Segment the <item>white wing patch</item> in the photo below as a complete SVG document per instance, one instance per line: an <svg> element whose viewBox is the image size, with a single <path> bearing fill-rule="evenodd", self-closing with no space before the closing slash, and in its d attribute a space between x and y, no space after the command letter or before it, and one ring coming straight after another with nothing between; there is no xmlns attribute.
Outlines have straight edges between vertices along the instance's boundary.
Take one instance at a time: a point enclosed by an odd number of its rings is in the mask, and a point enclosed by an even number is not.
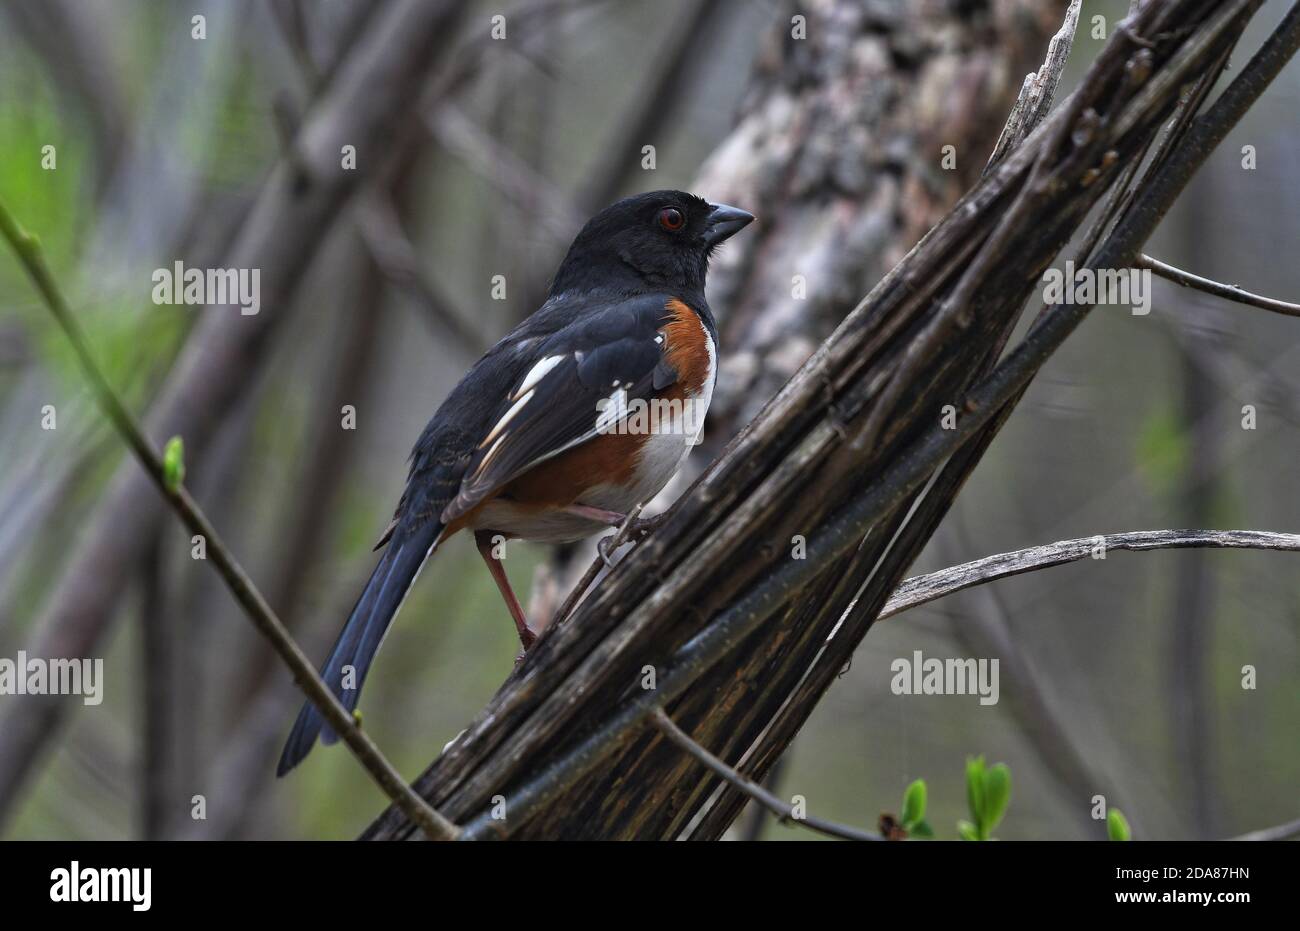
<svg viewBox="0 0 1300 931"><path fill-rule="evenodd" d="M541 381L543 377L567 357L563 355L556 355L543 358L533 366L525 376L520 385L511 396L511 401L530 391Z"/></svg>
<svg viewBox="0 0 1300 931"><path fill-rule="evenodd" d="M536 387L549 372L566 359L566 355L557 355L543 358L528 371L519 385L508 399L514 402L509 409L497 422L479 445L480 449L489 446L495 439L499 443L498 437L509 423L534 396Z"/></svg>
<svg viewBox="0 0 1300 931"><path fill-rule="evenodd" d="M531 389L518 399L492 429L479 446L480 449L491 443L532 398L535 392Z"/></svg>

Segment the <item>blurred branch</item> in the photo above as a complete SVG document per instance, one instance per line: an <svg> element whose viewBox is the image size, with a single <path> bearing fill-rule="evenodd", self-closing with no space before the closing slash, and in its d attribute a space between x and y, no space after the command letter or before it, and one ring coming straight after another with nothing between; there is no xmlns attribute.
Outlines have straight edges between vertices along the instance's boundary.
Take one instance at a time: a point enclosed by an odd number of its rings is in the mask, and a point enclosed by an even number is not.
<svg viewBox="0 0 1300 931"><path fill-rule="evenodd" d="M313 566L325 545L338 514L338 488L345 479L358 448L354 432L339 429L339 413L346 404L359 404L365 388L365 377L375 363L384 312L382 284L375 265L353 234L349 234L345 267L347 282L342 291L336 318L321 320L332 334L333 350L324 354L315 383L329 386L322 391L323 403L306 418L311 430L300 453L294 457L298 471L291 483L297 492L276 503L283 509L269 525L276 529L273 550L280 560L268 573L267 601L301 639L302 603ZM230 674L232 680L223 691L233 698L231 716L243 717L244 706L254 701L280 668L273 655L255 640ZM247 818L252 801L248 796L242 810ZM262 770L269 782L270 769Z"/></svg>
<svg viewBox="0 0 1300 931"><path fill-rule="evenodd" d="M308 27L301 0L269 0L269 9L298 69L303 75L308 86L314 90L321 84L322 76L313 59L308 33ZM366 4L358 4L359 9Z"/></svg>
<svg viewBox="0 0 1300 931"><path fill-rule="evenodd" d="M450 336L463 354L470 358L476 358L485 348L485 338L459 311L450 297L429 278L413 244L407 236L390 198L377 189L365 193L359 200L356 211L357 221L366 249L386 280L412 297L424 312L422 318L438 333Z"/></svg>
<svg viewBox="0 0 1300 931"><path fill-rule="evenodd" d="M377 187L371 187L357 196L355 219L365 249L386 280L415 299L424 312L422 319L433 328L434 335L450 336L464 354L472 359L482 352L484 340L471 326L446 294L430 280L421 263L414 245L406 235L390 197ZM299 129L299 118L289 97L280 95L275 98L273 111L286 159L294 159L293 142Z"/></svg>
<svg viewBox="0 0 1300 931"><path fill-rule="evenodd" d="M338 64L325 92L313 105L294 144L295 158L283 160L272 170L222 266L260 269L262 312L246 317L232 307L208 307L191 334L167 381L151 406L147 425L154 436L184 434L192 454L201 452L247 386L309 265L348 199L364 178L384 173L385 162L400 154L391 143L404 115L413 111L427 75L439 61L441 50L453 40L465 6L457 2L424 3L407 1L383 7ZM124 463L115 475L54 588L54 598L36 624L32 655L88 655L116 619L115 605L161 511L149 485L132 464ZM0 822L10 813L23 783L70 706L66 702L29 700L11 708L0 721ZM357 146L360 168L354 172L343 169L339 156L344 145Z"/></svg>
<svg viewBox="0 0 1300 931"><path fill-rule="evenodd" d="M968 588L1016 575L1073 562L1087 558L1104 559L1096 554L1118 549L1139 552L1172 548L1236 548L1300 552L1300 535L1259 531L1158 530L1099 535L1063 541L990 556L909 579L900 584L879 614L881 620Z"/></svg>
<svg viewBox="0 0 1300 931"><path fill-rule="evenodd" d="M496 187L515 205L523 207L536 203L538 220L559 249L565 248L578 230L582 214L567 196L484 131L458 107L448 102L442 102L424 117L426 125L437 140L466 166Z"/></svg>
<svg viewBox="0 0 1300 931"><path fill-rule="evenodd" d="M0 234L8 241L68 339L102 409L167 503L191 532L204 538L209 557L228 589L260 632L268 639L292 672L300 687L389 798L433 840L454 839L458 829L414 793L327 686L218 535L216 531L180 481L169 481L163 461L131 414L121 402L91 354L85 335L53 278L36 238L22 230L5 207L0 203Z"/></svg>
<svg viewBox="0 0 1300 931"><path fill-rule="evenodd" d="M698 761L716 775L773 814L781 823L805 827L811 830L842 839L860 841L881 841L885 839L878 834L809 816L796 816L792 805L775 796L762 786L746 777L698 744L676 724L662 707L657 707L650 715L650 721L668 740Z"/></svg>
<svg viewBox="0 0 1300 931"><path fill-rule="evenodd" d="M373 186L358 195L355 211L355 219L367 252L386 280L412 297L424 312L422 319L431 326L435 335L449 335L467 357L474 358L484 350L484 339L455 307L451 299L428 278L413 244L407 236L390 197L382 188ZM320 73L314 62L306 35L306 25L299 0L272 0L271 5L275 22L305 80L311 87L320 84ZM273 101L273 111L285 156L293 159L293 141L300 127L299 110L288 96L280 93Z"/></svg>
<svg viewBox="0 0 1300 931"><path fill-rule="evenodd" d="M663 128L675 114L674 103L681 99L686 78L712 51L716 43L715 35L718 25L734 12L734 5L726 0L693 0L692 6L684 13L677 13L665 39L653 58L651 73L637 80L640 87L621 117L617 126L596 150L602 154L587 176L591 182L583 186L581 215L586 215L614 202L629 174L639 169L642 146L657 141Z"/></svg>
<svg viewBox="0 0 1300 931"><path fill-rule="evenodd" d="M1157 275L1180 285L1243 304L1285 315L1300 317L1300 304L1291 303L1248 292L1234 285L1219 282L1190 273L1143 254L1138 257L1134 264L1137 268L1148 269Z"/></svg>
<svg viewBox="0 0 1300 931"><path fill-rule="evenodd" d="M257 693L243 703L243 713L210 756L211 761L198 776L198 787L209 801L206 820L192 820L186 812L171 819L168 836L180 840L237 840L246 826L255 825L258 836L264 836L263 825L258 822L256 807L246 805L248 799L260 799L273 775L266 761L277 754L284 739L284 721L301 706L295 689L283 689L280 683L269 679L262 683ZM357 591L369 575L368 571L349 573L329 585L332 593L320 615L334 619L350 610ZM308 655L320 655L329 648L334 631L315 630L303 632Z"/></svg>
<svg viewBox="0 0 1300 931"><path fill-rule="evenodd" d="M36 238L22 230L0 203L0 229L68 339L102 409L164 499L190 531L207 540L207 552L230 593L294 674L294 679L385 794L433 840L451 840L456 836L456 827L416 795L360 727L320 676L226 546L183 484L169 481L161 458L101 372L77 320L52 276Z"/></svg>
<svg viewBox="0 0 1300 931"><path fill-rule="evenodd" d="M105 7L58 0L30 3L16 0L5 5L3 15L11 19L28 43L42 55L47 69L68 100L83 111L93 135L96 157L86 160L97 170L96 183L102 191L111 175L123 148L125 131L130 122L122 76L126 72L115 59L116 48Z"/></svg>
<svg viewBox="0 0 1300 931"><path fill-rule="evenodd" d="M177 632L167 612L165 570L160 537L155 534L138 569L143 589L141 609L142 672L144 719L141 761L142 779L142 839L163 841L170 814L179 807L178 775L179 769L178 745L175 739L175 690L178 684L177 669Z"/></svg>
<svg viewBox="0 0 1300 931"><path fill-rule="evenodd" d="M1300 835L1300 818L1292 821L1271 827L1250 832L1231 838L1231 840L1242 841L1277 841L1286 840Z"/></svg>

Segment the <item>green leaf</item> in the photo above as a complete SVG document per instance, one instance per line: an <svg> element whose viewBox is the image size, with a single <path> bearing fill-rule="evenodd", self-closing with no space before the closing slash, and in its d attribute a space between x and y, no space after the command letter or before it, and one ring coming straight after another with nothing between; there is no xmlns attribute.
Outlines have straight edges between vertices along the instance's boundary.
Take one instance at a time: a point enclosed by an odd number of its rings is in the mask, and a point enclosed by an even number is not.
<svg viewBox="0 0 1300 931"><path fill-rule="evenodd" d="M1006 763L998 763L984 773L984 817L981 827L982 835L989 837L1005 815L1009 803L1011 791L1011 773Z"/></svg>
<svg viewBox="0 0 1300 931"><path fill-rule="evenodd" d="M960 820L957 825L959 835L963 840L972 841L976 841L980 840L979 834L977 828L970 821Z"/></svg>
<svg viewBox="0 0 1300 931"><path fill-rule="evenodd" d="M918 779L910 784L905 791L901 819L904 828L912 834L912 826L922 821L925 815L927 800L927 789L924 780Z"/></svg>
<svg viewBox="0 0 1300 931"><path fill-rule="evenodd" d="M1107 815L1107 829L1109 840L1114 841L1131 841L1131 830L1126 818L1118 808L1111 808Z"/></svg>
<svg viewBox="0 0 1300 931"><path fill-rule="evenodd" d="M917 838L933 838L934 834L932 828L928 822L924 820L920 820L908 829L909 836Z"/></svg>
<svg viewBox="0 0 1300 931"><path fill-rule="evenodd" d="M966 768L966 785L969 811L974 825L982 825L984 818L984 775L985 767L984 758L980 757L967 757Z"/></svg>
<svg viewBox="0 0 1300 931"><path fill-rule="evenodd" d="M164 482L169 491L175 491L183 481L185 473L183 441L180 436L173 436L167 443L164 449L163 458Z"/></svg>

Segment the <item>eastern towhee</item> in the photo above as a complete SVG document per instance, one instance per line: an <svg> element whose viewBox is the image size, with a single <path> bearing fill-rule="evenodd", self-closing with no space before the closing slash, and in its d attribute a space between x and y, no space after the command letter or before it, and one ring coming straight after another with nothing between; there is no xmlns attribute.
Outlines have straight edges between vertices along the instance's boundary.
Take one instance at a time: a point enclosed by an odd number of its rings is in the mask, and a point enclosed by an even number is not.
<svg viewBox="0 0 1300 931"><path fill-rule="evenodd" d="M407 485L380 546L387 546L323 668L322 676L348 710L355 709L362 683L384 635L427 558L447 538L463 528L474 531L477 546L507 604L526 650L535 639L493 548L494 537L568 543L621 523L629 512L658 494L677 470L699 434L717 374L717 330L704 293L708 259L715 247L754 220L750 213L678 191L658 191L627 198L599 212L578 234L554 277L547 302L485 354L452 391L425 428L413 450ZM310 701L303 706L280 758L277 775L284 775L306 756L319 734L326 744L337 739Z"/></svg>

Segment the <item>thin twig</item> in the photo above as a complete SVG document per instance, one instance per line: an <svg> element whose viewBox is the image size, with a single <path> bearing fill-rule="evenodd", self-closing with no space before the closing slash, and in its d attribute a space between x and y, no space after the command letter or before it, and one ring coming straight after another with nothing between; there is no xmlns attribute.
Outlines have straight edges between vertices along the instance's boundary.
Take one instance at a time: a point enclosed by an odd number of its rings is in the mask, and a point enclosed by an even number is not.
<svg viewBox="0 0 1300 931"><path fill-rule="evenodd" d="M754 781L746 777L701 746L676 724L662 707L657 707L650 713L650 720L666 738L694 758L720 778L767 809L782 823L802 826L826 835L854 841L883 841L883 836L810 816L796 817L792 804L785 802Z"/></svg>
<svg viewBox="0 0 1300 931"><path fill-rule="evenodd" d="M1100 559L1111 550L1146 551L1171 548L1233 548L1300 551L1300 535L1262 531L1170 530L1154 530L1101 535L1072 539L990 556L908 579L897 588L878 616L881 620L968 588L1016 575L1069 563L1093 556Z"/></svg>
<svg viewBox="0 0 1300 931"><path fill-rule="evenodd" d="M1229 839L1239 841L1282 841L1300 835L1300 818L1278 825L1242 834Z"/></svg>
<svg viewBox="0 0 1300 931"><path fill-rule="evenodd" d="M1137 268L1148 269L1161 277L1185 287L1192 288L1219 297L1285 315L1300 317L1300 304L1291 303L1248 292L1236 286L1216 281L1193 274L1143 254L1134 263Z"/></svg>
<svg viewBox="0 0 1300 931"><path fill-rule="evenodd" d="M203 537L217 572L258 630L267 638L293 672L295 680L389 798L432 839L454 839L459 830L410 788L326 685L182 484L169 484L161 458L107 380L90 352L88 341L48 267L38 240L21 228L4 206L0 203L0 232L8 241L71 344L101 408L163 496L191 532Z"/></svg>
<svg viewBox="0 0 1300 931"><path fill-rule="evenodd" d="M566 619L603 569L608 568L603 553L598 555L555 613L547 628L553 627ZM619 528L609 547L609 552L613 553L626 542L632 527L644 506L640 503L628 514L627 518Z"/></svg>
<svg viewBox="0 0 1300 931"><path fill-rule="evenodd" d="M424 3L349 4L377 9L333 66L322 94L310 106L297 147L313 170L305 188L290 162L281 158L269 172L235 233L233 228L218 267L260 267L262 312L254 316L217 312L201 313L148 408L151 435L165 437L184 432L193 451L208 446L256 379L310 267L364 175L387 174L411 153L405 116L430 75L443 72L444 51L454 39L467 6L450 0ZM123 613L113 609L126 590L130 570L163 517L163 503L133 460L118 464L93 512L80 526L76 545L59 572L47 604L32 624L32 653L43 656L69 642L91 646L103 641ZM75 710L72 704L55 701L36 701L0 706L0 825L23 797L22 787L50 755L43 752ZM339 170L339 154L344 143L380 156L367 172Z"/></svg>

